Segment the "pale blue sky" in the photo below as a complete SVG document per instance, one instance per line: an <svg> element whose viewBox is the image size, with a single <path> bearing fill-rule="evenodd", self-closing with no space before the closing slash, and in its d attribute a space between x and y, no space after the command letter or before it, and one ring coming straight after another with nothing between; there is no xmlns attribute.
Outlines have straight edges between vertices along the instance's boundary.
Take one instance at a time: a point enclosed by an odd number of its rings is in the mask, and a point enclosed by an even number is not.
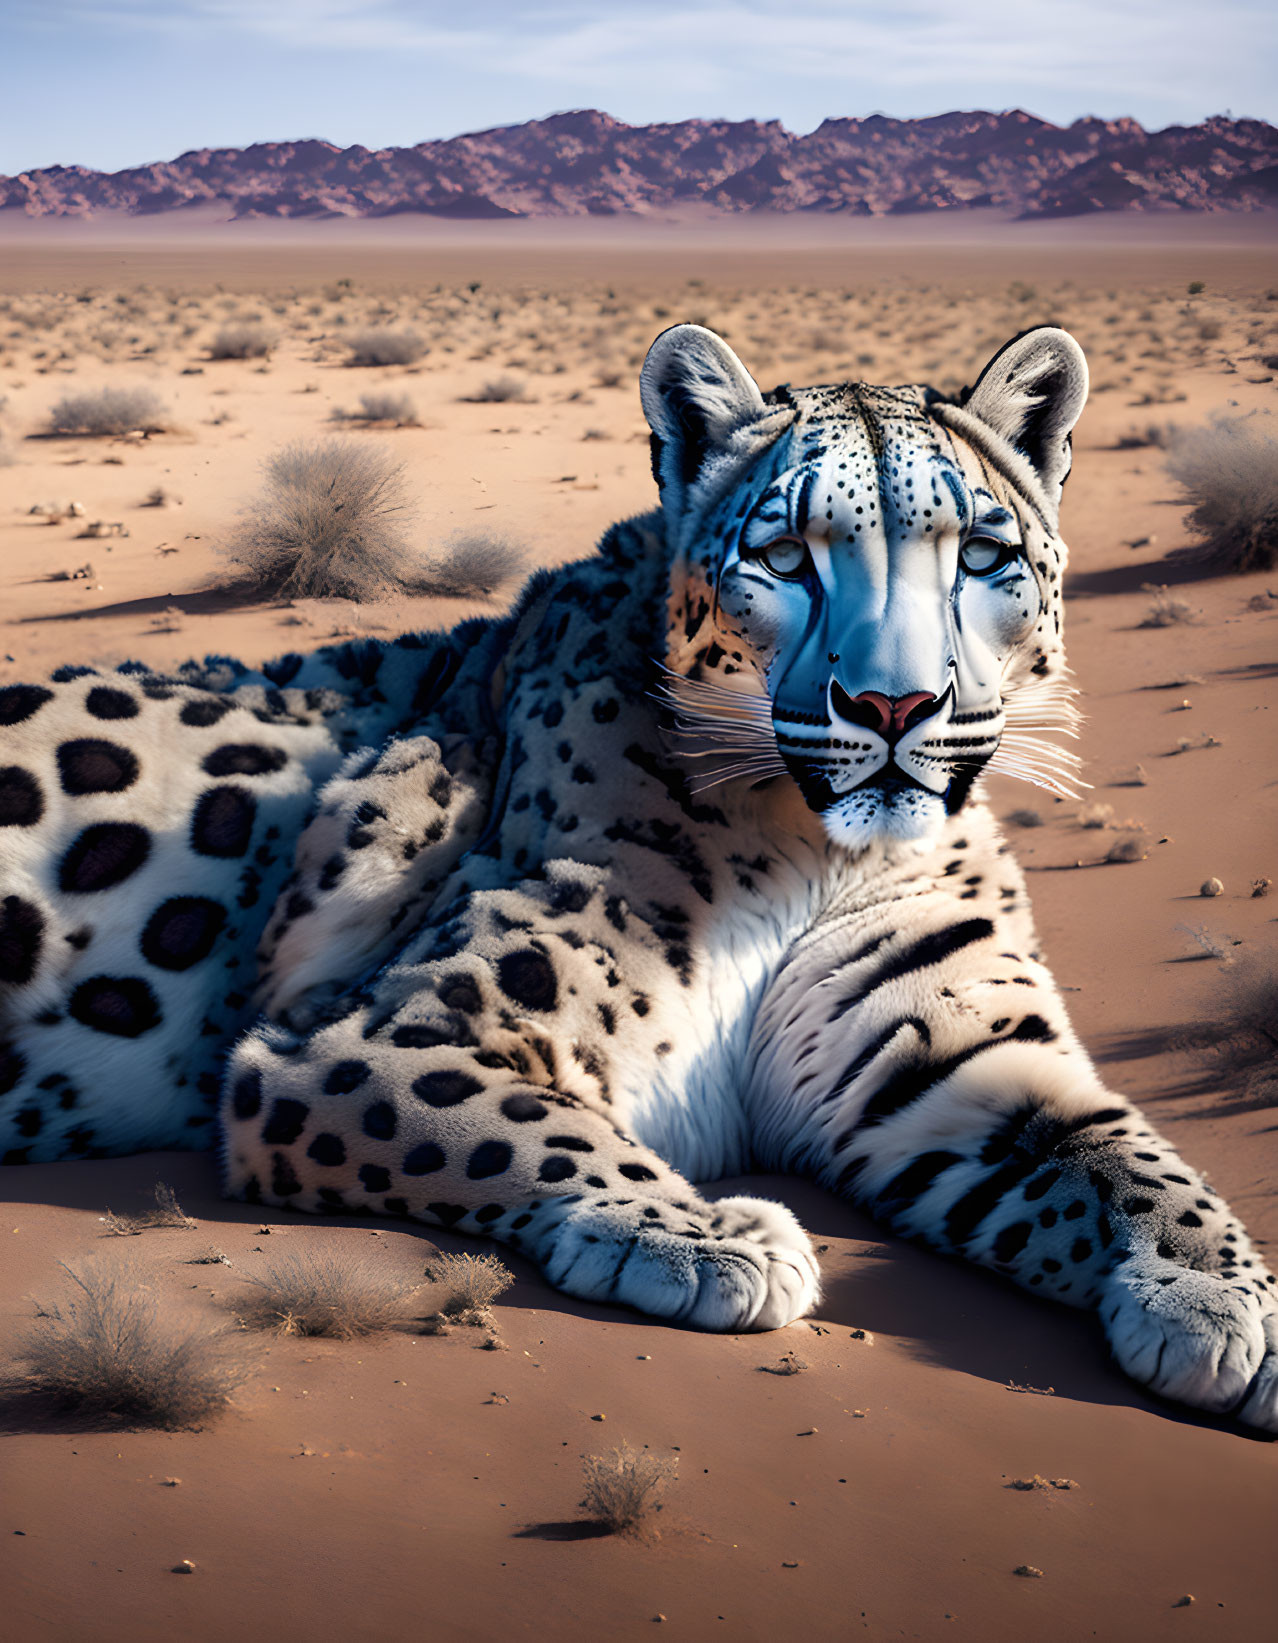
<svg viewBox="0 0 1278 1643"><path fill-rule="evenodd" d="M1224 110L1273 120L1278 113L1278 57L1272 0L958 0L548 0L526 5L514 0L7 0L0 0L0 173L70 162L108 169L173 157L185 149L307 137L371 146L404 145L583 106L599 107L632 124L701 116L778 118L795 131L808 131L827 116L885 113L908 118L962 108L1023 108L1062 123L1084 114L1133 115L1149 126L1192 121Z"/></svg>

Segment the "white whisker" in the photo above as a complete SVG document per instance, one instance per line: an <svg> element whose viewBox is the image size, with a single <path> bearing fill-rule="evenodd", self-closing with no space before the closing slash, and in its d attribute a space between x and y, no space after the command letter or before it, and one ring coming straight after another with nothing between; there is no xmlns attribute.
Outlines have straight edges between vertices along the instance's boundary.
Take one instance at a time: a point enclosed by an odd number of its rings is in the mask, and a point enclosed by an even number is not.
<svg viewBox="0 0 1278 1643"><path fill-rule="evenodd" d="M663 667L664 679L651 695L672 715L667 734L682 761L697 763L690 782L696 792L739 779L757 782L784 773L772 721L772 701L764 691L748 687L748 678L743 676L743 688L734 689L705 680L693 680Z"/></svg>

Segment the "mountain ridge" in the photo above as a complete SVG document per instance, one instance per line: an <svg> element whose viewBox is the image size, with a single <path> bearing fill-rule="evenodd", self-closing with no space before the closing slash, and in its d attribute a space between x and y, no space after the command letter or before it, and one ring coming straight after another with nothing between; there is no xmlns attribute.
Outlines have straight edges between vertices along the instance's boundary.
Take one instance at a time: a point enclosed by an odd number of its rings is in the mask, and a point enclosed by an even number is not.
<svg viewBox="0 0 1278 1643"><path fill-rule="evenodd" d="M632 127L597 109L575 109L527 122L399 148L342 147L319 138L187 151L173 159L107 173L80 166L51 166L0 178L0 208L37 216L88 216L107 210L149 215L219 203L234 217L372 217L408 213L457 218L646 215L699 203L727 215L754 211L843 213L863 216L994 207L1021 218L1073 216L1105 211L1253 211L1278 206L1278 129L1263 121L1214 116L1195 125L1148 131L1133 119L1082 118L1062 128L1023 111L956 111L920 119L830 117L808 134L792 134L778 121L697 119Z"/></svg>

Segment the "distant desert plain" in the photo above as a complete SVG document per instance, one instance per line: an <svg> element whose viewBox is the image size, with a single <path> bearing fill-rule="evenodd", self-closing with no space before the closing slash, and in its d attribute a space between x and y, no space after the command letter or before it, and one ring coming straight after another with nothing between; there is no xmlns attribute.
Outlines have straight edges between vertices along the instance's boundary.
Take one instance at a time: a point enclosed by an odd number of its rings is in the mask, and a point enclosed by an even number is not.
<svg viewBox="0 0 1278 1643"><path fill-rule="evenodd" d="M669 323L693 319L722 333L763 385L855 379L959 389L1006 339L1036 322L1065 325L1087 350L1094 382L1065 496L1069 655L1080 686L1088 794L1075 803L996 777L986 785L1028 874L1044 949L1101 1071L1216 1183L1273 1261L1278 1231L1278 1085L1262 1068L1239 1068L1222 1033L1240 977L1277 962L1278 660L1278 572L1209 576L1190 558L1185 496L1164 463L1175 432L1278 408L1278 220L1269 214L1109 216L1016 224L979 210L958 218L226 223L198 211L143 220L0 219L0 684L38 679L68 661L102 667L230 652L250 663L347 635L387 635L500 608L516 587L386 603L245 601L224 550L271 454L292 441L374 441L402 461L426 568L479 536L530 569L586 555L607 525L655 502L636 378L647 345ZM515 1286L495 1304L498 1351L475 1329L349 1342L275 1336L227 1414L204 1430L167 1432L64 1420L8 1398L0 1577L7 1633L21 1643L204 1643L234 1637L628 1640L1026 1639L1270 1639L1278 1604L1278 1450L1254 1434L1159 1404L1111 1367L1096 1323L905 1245L807 1181L757 1176L711 1189L761 1192L791 1204L819 1243L826 1293L818 1314L773 1335L707 1336L563 1298L514 1255ZM73 1263L121 1246L165 1307L213 1322L281 1252L342 1252L417 1281L434 1252L478 1246L422 1228L260 1215L221 1198L211 1153L9 1168L0 1175L0 1325L6 1356ZM582 1512L582 1461L624 1441L678 1461L678 1475L646 1536L600 1536ZM164 431L48 438L51 411L67 395L108 387L150 394ZM112 1241L104 1214L142 1210L165 1181L196 1224ZM406 363L357 365L352 342L385 332L415 338ZM218 335L250 338L245 358L215 358Z"/></svg>

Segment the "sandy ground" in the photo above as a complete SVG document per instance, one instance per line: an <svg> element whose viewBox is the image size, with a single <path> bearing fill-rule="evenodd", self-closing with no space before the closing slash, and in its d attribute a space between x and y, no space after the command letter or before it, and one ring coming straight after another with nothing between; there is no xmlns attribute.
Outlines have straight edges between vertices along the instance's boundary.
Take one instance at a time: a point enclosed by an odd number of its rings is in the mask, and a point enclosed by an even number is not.
<svg viewBox="0 0 1278 1643"><path fill-rule="evenodd" d="M456 534L493 533L549 564L581 554L610 522L652 502L635 372L652 334L679 318L720 328L762 380L968 381L1003 339L1042 319L1069 325L1089 351L1095 392L1077 435L1063 527L1072 550L1069 650L1088 717L1083 746L1095 790L1081 806L994 782L998 813L1035 810L1042 825L1011 825L1050 961L1070 993L1075 1023L1106 1072L1229 1197L1263 1247L1278 1241L1278 1126L1270 1098L1190 1043L1198 1024L1218 1019L1245 963L1275 957L1275 896L1252 897L1253 881L1278 877L1278 581L1272 576L1195 579L1171 555L1189 539L1158 447L1119 445L1140 430L1275 406L1278 268L1272 221L1160 219L1140 224L761 226L544 229L518 238L417 225L170 227L6 224L0 309L0 684L71 661L168 663L219 649L254 660L342 635L450 622L474 605L241 605L216 592L226 535L271 449L332 432L331 415L382 389L411 396L421 427L352 431L403 456L427 557ZM419 1629L448 1640L526 1635L708 1638L1257 1639L1273 1635L1275 1448L1226 1425L1190 1419L1145 1397L1108 1366L1095 1324L880 1236L866 1219L802 1181L756 1178L715 1188L783 1197L822 1243L827 1297L817 1318L770 1337L708 1338L565 1300L523 1263L497 1311L508 1352L476 1354L473 1330L366 1345L279 1339L222 1422L194 1435L75 1429L11 1403L0 1562L8 1625L17 1639L221 1639L256 1631L369 1640ZM0 1186L0 1315L7 1340L60 1288L56 1262L123 1248L167 1301L221 1317L243 1281L282 1249L357 1248L415 1277L446 1236L297 1219L271 1225L218 1198L211 1158L156 1157L9 1171ZM582 1529L580 1460L623 1439L679 1456L680 1479L646 1543L594 1537ZM62 394L105 385L151 387L169 409L175 431L138 441L34 439ZM174 1184L199 1228L106 1241L101 1213L140 1208L157 1178ZM413 367L349 369L342 338L373 325L413 329L430 349ZM278 340L268 360L211 362L204 346L219 325L257 315ZM1191 619L1145 628L1150 584L1169 584ZM522 384L523 401L465 403L501 376ZM30 508L75 500L86 512L51 525ZM811 1365L798 1376L762 1373L791 1350ZM79 539L94 520L124 524L127 538ZM232 1265L186 1265L213 1243ZM1016 1490L1035 1473L1076 1487ZM1104 862L1128 838L1143 860Z"/></svg>

